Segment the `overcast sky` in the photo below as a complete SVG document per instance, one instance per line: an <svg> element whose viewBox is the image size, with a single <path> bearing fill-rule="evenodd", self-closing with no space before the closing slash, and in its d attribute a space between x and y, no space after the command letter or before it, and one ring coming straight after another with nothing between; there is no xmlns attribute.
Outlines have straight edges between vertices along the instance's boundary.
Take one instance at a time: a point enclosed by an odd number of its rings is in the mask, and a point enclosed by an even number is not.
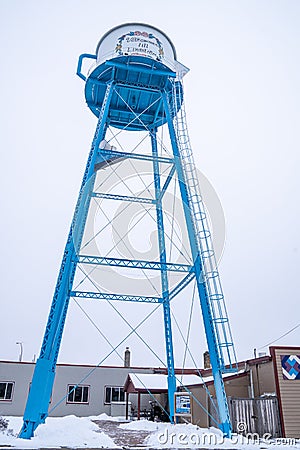
<svg viewBox="0 0 300 450"><path fill-rule="evenodd" d="M0 359L17 360L19 353L18 341L24 342L24 359L30 361L39 350L66 239L96 121L85 104L82 81L75 75L78 56L82 53L94 53L100 37L112 27L125 22L146 22L163 30L172 40L177 50L178 60L191 69L185 80L186 105L190 135L197 166L210 181L220 198L226 219L226 245L220 268L234 338L239 359L250 358L254 349L264 346L299 323L300 263L299 158L300 1L225 0L126 2L117 0L112 3L92 0L43 0L0 0L1 66L1 208L1 298ZM66 362L97 363L104 351L103 343L95 331L88 332L90 325L77 310L74 321L68 320L60 360ZM132 363L137 364L155 364L155 360L145 357L132 340ZM276 344L300 345L299 328ZM204 338L199 344L199 356L206 349ZM88 342L82 339L85 334L89 335Z"/></svg>

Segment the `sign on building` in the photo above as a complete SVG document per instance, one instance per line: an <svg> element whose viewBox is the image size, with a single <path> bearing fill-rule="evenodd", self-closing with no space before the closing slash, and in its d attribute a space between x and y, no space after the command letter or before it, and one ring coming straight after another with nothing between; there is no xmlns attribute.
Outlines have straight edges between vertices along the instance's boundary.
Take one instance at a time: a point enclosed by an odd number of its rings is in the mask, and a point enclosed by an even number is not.
<svg viewBox="0 0 300 450"><path fill-rule="evenodd" d="M176 419L182 417L191 421L192 419L191 395L189 393L185 392L177 392L174 394L175 410L175 422L177 421Z"/></svg>

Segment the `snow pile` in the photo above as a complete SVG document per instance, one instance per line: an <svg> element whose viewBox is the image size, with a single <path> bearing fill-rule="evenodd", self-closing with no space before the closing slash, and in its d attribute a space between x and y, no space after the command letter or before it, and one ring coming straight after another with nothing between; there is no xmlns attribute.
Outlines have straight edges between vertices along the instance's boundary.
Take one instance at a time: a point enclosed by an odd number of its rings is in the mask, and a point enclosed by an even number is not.
<svg viewBox="0 0 300 450"><path fill-rule="evenodd" d="M97 416L90 416L89 419L95 421L93 420L106 421L118 422L122 422L126 421L125 417L123 416L113 416L115 417L110 416L105 413L103 413Z"/></svg>
<svg viewBox="0 0 300 450"><path fill-rule="evenodd" d="M29 440L19 439L17 436L21 428L23 421L21 417L5 417L9 420L8 429L12 429L12 434L9 432L0 433L0 447L7 446L11 446L21 448L45 448L50 447L55 448L63 446L65 447L78 448L90 447L97 448L115 448L116 446L111 438L104 433L99 433L99 427L86 417L66 416L58 418L47 418L46 424L43 424L38 427L33 438Z"/></svg>
<svg viewBox="0 0 300 450"><path fill-rule="evenodd" d="M127 430L138 431L147 431L152 432L160 430L161 428L165 426L166 425L161 423L150 421L143 419L143 420L128 422L130 423L125 423L120 425L120 428Z"/></svg>

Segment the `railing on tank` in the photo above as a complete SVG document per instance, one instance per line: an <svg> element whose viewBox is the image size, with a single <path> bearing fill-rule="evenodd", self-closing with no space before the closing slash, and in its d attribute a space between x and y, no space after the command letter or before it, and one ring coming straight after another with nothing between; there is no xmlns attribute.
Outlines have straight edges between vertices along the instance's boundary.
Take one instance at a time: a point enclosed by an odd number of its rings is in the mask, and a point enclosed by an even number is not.
<svg viewBox="0 0 300 450"><path fill-rule="evenodd" d="M77 69L77 75L85 81L89 77L96 67L108 60L124 56L131 56L129 55L117 55L115 51L111 51L101 55L101 61L97 61L97 55L89 54L85 53L79 56L78 64ZM96 60L96 62L92 63L85 74L82 73L82 67L84 59L89 59ZM163 64L176 72L177 67L174 63L174 61L172 61L166 58L159 62ZM152 58L147 57L147 59L152 59L156 61Z"/></svg>

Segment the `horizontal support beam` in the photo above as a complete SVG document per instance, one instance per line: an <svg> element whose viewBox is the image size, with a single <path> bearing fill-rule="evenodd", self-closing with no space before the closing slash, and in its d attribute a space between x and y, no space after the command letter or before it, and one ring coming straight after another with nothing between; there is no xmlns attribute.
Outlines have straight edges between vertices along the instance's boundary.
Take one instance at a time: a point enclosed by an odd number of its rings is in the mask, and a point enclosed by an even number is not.
<svg viewBox="0 0 300 450"><path fill-rule="evenodd" d="M128 88L131 90L133 89L137 91L141 91L149 93L149 92L157 94L161 94L161 88L149 85L150 84L144 84L137 81L136 82L127 80L117 80L116 83L116 88L120 87L123 88Z"/></svg>
<svg viewBox="0 0 300 450"><path fill-rule="evenodd" d="M99 257L93 256L79 255L77 263L86 264L100 265L111 266L124 267L140 269L161 270L165 270L179 272L193 272L195 267L188 265L172 263L164 263L141 260L120 259L116 258Z"/></svg>
<svg viewBox="0 0 300 450"><path fill-rule="evenodd" d="M132 202L143 203L151 204L155 204L156 202L154 199L141 197L137 197L120 195L104 193L99 193L93 192L90 196L97 198L101 198L115 200Z"/></svg>
<svg viewBox="0 0 300 450"><path fill-rule="evenodd" d="M125 81L118 80L115 85L115 87L120 87L125 88L134 89L138 91L143 91L148 93L151 92L157 94L161 93L161 89L157 87L153 86L151 86L148 84L143 85L143 84L136 82L132 82L124 80ZM89 83L103 87L107 87L107 82L105 82L91 76L86 79L87 83ZM90 103L94 106L98 106L100 107L101 105L93 103L95 104Z"/></svg>
<svg viewBox="0 0 300 450"><path fill-rule="evenodd" d="M159 157L155 157L151 155L133 153L125 152L114 151L114 150L99 149L99 153L105 155L107 155L110 159L110 157L121 158L129 158L143 160L154 162L152 161L156 160L162 163L166 163L173 164L175 159L171 158L158 156Z"/></svg>
<svg viewBox="0 0 300 450"><path fill-rule="evenodd" d="M89 292L75 291L70 292L70 297L77 298L93 299L113 301L117 300L118 301L138 302L140 303L144 302L149 303L162 303L162 298L156 297L149 297L132 295L116 294L112 294L96 292Z"/></svg>
<svg viewBox="0 0 300 450"><path fill-rule="evenodd" d="M154 118L154 115L142 111L136 110L133 112L137 115L136 116L131 122L138 121L152 122ZM110 108L110 110L109 119L112 121L116 120L116 114L118 118L121 114L131 114L131 113L130 109L122 108L114 109L116 108Z"/></svg>

